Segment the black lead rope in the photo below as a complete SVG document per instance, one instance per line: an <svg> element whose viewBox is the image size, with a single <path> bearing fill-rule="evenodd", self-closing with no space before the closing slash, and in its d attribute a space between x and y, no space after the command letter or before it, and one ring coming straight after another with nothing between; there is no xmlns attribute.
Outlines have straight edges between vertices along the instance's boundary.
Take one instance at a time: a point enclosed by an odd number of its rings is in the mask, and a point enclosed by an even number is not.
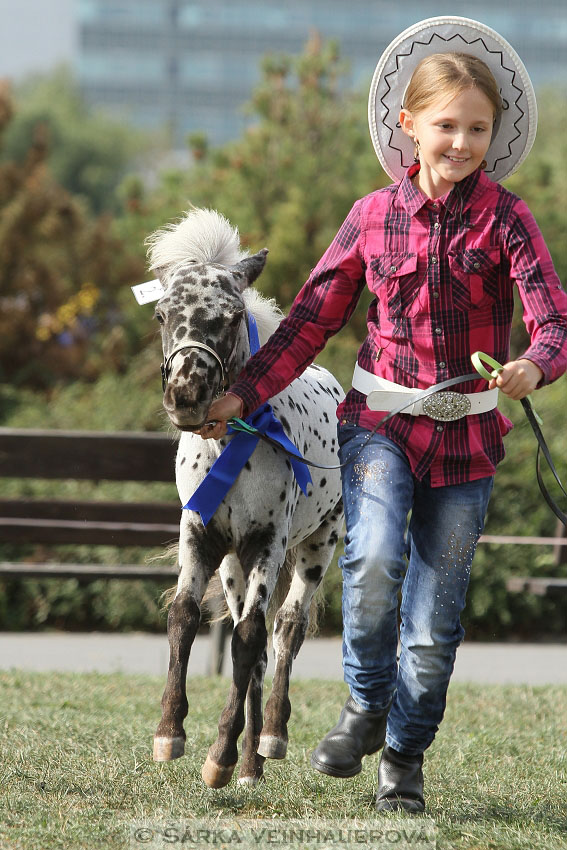
<svg viewBox="0 0 567 850"><path fill-rule="evenodd" d="M443 381L413 395L401 406L390 412L377 423L370 432L362 446L342 464L330 466L322 465L294 453L286 449L278 442L258 431L239 419L233 419L228 422L233 429L255 434L260 439L283 452L290 457L310 467L325 470L336 470L344 468L353 462L360 454L376 431L393 417L403 412L416 403L424 400L434 394L466 382L477 380L479 376L477 372ZM536 458L536 476L540 490L547 504L558 519L567 527L567 516L559 507L547 489L541 473L541 455L543 455L549 467L563 494L567 497L567 493L560 479L531 403L530 398L523 398L521 402L538 443Z"/></svg>
<svg viewBox="0 0 567 850"><path fill-rule="evenodd" d="M355 460L378 429L395 416L402 413L414 404L427 398L436 393L469 381L478 380L478 373L474 373L466 375L448 379L432 386L426 390L418 391L413 395L401 406L390 412L377 423L369 433L363 445L342 464L331 466L321 465L286 449L275 440L265 435L238 419L229 420L229 423L234 430L239 430L254 434L266 443L278 448L287 455L310 467L326 470L336 470L344 468Z"/></svg>
<svg viewBox="0 0 567 850"><path fill-rule="evenodd" d="M567 497L567 493L560 479L551 457L550 452L540 428L532 406L525 397L521 402L529 422L538 442L538 446L536 456L536 476L540 490L546 502L557 518L567 527L567 516L559 507L549 492L543 480L541 469L541 455L542 453L549 467L563 494Z"/></svg>

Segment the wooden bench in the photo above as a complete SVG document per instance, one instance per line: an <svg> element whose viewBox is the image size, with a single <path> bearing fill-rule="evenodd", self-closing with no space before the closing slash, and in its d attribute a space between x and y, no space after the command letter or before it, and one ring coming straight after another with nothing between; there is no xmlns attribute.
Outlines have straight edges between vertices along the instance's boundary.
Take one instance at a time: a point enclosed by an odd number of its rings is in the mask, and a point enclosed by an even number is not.
<svg viewBox="0 0 567 850"><path fill-rule="evenodd" d="M120 481L173 482L176 445L172 438L160 433L120 433L0 429L0 478L71 479L85 481ZM118 546L162 547L178 539L180 502L73 501L56 499L0 498L0 542L21 545L32 543L51 544L89 544ZM150 564L120 565L7 562L0 564L0 577L74 577L82 581L104 578L140 578L153 579L176 578L176 565Z"/></svg>
<svg viewBox="0 0 567 850"><path fill-rule="evenodd" d="M166 434L142 432L73 432L0 428L0 478L96 481L174 482L174 466L177 442ZM35 544L84 544L147 547L163 547L178 540L181 507L179 502L87 500L0 498L0 542L18 545ZM45 561L40 563L20 562L0 562L0 579L17 578L71 577L83 582L106 578L129 579L176 580L178 571L176 564L79 564ZM211 626L211 648L208 667L211 674L219 674L222 670L225 641L230 626L219 622Z"/></svg>

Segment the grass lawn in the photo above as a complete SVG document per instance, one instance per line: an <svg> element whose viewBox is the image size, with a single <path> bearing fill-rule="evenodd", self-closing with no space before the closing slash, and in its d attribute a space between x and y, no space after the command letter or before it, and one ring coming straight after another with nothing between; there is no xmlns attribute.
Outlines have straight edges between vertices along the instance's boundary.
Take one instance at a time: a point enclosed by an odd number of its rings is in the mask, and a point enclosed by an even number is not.
<svg viewBox="0 0 567 850"><path fill-rule="evenodd" d="M14 671L0 674L1 757L0 762L0 847L4 850L82 850L133 847L128 834L132 823L217 819L219 823L262 819L270 825L281 819L313 824L319 819L351 819L383 828L384 818L373 810L378 756L366 757L360 776L342 781L312 771L307 760L311 749L334 722L346 696L342 683L314 681L291 684L290 748L285 762L266 762L266 780L255 789L237 786L235 778L224 790L208 790L201 781L200 768L216 732L216 725L227 690L227 680L190 678L190 713L186 723L188 756L168 764L154 764L151 758L152 737L159 718L163 678L89 674L30 674ZM502 687L453 684L450 691L445 721L425 760L427 816L434 822L437 848L452 850L560 850L567 847L567 760L566 755L567 687Z"/></svg>

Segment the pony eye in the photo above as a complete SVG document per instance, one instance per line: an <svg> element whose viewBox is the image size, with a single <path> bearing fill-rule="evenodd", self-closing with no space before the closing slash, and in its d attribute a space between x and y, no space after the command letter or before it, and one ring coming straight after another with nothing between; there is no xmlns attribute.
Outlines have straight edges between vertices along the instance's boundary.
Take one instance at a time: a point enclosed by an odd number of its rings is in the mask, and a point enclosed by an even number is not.
<svg viewBox="0 0 567 850"><path fill-rule="evenodd" d="M155 317L160 324L164 324L165 318L164 320L164 316L161 313L157 312L154 313Z"/></svg>

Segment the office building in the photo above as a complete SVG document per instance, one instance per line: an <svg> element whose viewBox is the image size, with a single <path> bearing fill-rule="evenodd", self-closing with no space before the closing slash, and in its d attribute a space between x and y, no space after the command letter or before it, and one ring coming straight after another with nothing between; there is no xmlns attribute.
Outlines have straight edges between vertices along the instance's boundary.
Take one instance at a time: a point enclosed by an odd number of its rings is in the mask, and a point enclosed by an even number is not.
<svg viewBox="0 0 567 850"><path fill-rule="evenodd" d="M343 58L350 64L348 87L366 89L380 53L396 34L411 24L431 15L452 14L474 17L497 29L513 44L525 62L536 87L565 81L567 69L567 10L564 0L499 0L499 4L480 0L472 8L470 2L455 0L445 4L431 0L411 0L394 3L388 0L290 0L279 3L272 0L77 0L78 72L82 89L87 101L144 128L156 129L169 127L174 146L182 147L188 133L203 129L215 145L240 135L247 120L242 110L260 76L261 57L268 52L300 53L313 31L325 39L338 39Z"/></svg>

